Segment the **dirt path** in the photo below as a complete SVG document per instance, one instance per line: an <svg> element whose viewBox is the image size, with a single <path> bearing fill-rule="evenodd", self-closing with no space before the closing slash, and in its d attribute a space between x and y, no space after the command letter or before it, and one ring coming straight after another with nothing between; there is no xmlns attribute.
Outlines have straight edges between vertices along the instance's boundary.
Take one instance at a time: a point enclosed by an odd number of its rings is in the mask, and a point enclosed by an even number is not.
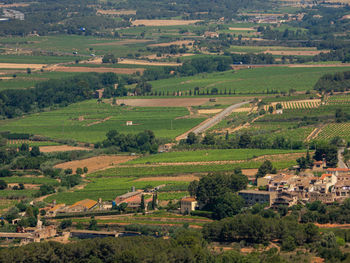
<svg viewBox="0 0 350 263"><path fill-rule="evenodd" d="M234 128L225 128L220 130L214 131L217 133L222 133L227 132L232 133L238 131L242 129L247 128L253 123L257 120L263 117L263 115L261 115L255 118L250 122L245 123Z"/></svg>
<svg viewBox="0 0 350 263"><path fill-rule="evenodd" d="M214 126L225 118L230 114L231 114L233 110L239 108L245 104L249 103L249 101L245 102L241 102L230 106L214 116L214 117L209 118L190 130L179 136L174 140L179 141L183 139L186 139L188 135L190 132L194 132L195 134L199 134Z"/></svg>
<svg viewBox="0 0 350 263"><path fill-rule="evenodd" d="M87 127L102 123L112 118L112 116L108 116L110 117L106 117L105 119L98 121L93 122L86 125Z"/></svg>
<svg viewBox="0 0 350 263"><path fill-rule="evenodd" d="M81 168L86 167L88 168L88 172L90 173L101 170L107 169L113 167L118 164L126 162L134 159L138 157L139 156L135 156L109 155L103 155L101 156L97 156L81 160L77 160L69 162L62 163L55 166L53 167L57 168L66 169L70 168L71 169L75 172L77 168Z"/></svg>
<svg viewBox="0 0 350 263"><path fill-rule="evenodd" d="M81 147L65 145L60 145L58 146L40 146L40 152L45 153L57 152L72 151L91 151L92 149L85 147Z"/></svg>
<svg viewBox="0 0 350 263"><path fill-rule="evenodd" d="M305 140L307 142L312 140L315 139L326 125L322 124L324 125L321 125L321 126L314 129L308 136Z"/></svg>

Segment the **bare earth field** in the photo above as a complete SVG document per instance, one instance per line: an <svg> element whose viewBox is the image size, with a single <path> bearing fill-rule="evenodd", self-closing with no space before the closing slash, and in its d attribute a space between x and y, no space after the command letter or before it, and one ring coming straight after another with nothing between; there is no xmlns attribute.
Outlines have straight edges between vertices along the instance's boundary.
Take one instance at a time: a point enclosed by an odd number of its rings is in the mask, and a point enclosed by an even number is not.
<svg viewBox="0 0 350 263"><path fill-rule="evenodd" d="M101 10L97 10L98 15L99 14L106 15L136 15L136 10L105 10L99 9Z"/></svg>
<svg viewBox="0 0 350 263"><path fill-rule="evenodd" d="M177 99L123 99L117 100L117 104L119 104L124 103L125 105L143 107L180 107L197 106L201 105L207 102L208 102L208 98L181 98Z"/></svg>
<svg viewBox="0 0 350 263"><path fill-rule="evenodd" d="M142 60L127 59L123 59L119 61L118 60L118 64L123 64L136 65L161 66L181 66L182 64L183 63L167 62L157 62Z"/></svg>
<svg viewBox="0 0 350 263"><path fill-rule="evenodd" d="M99 73L112 72L118 74L133 74L137 72L144 73L142 72L146 69L140 68L115 68L95 67L70 67L58 66L54 66L56 67L52 67L48 68L48 70L62 72L95 72Z"/></svg>
<svg viewBox="0 0 350 263"><path fill-rule="evenodd" d="M48 65L44 64L27 64L9 63L0 63L0 68L5 69L24 69L28 68L35 69L40 69Z"/></svg>
<svg viewBox="0 0 350 263"><path fill-rule="evenodd" d="M192 44L195 41L187 40L178 40L180 41L175 41L166 43L152 44L148 46L152 46L155 47L159 46L163 47L166 46L177 45L179 46Z"/></svg>
<svg viewBox="0 0 350 263"><path fill-rule="evenodd" d="M15 3L11 4L0 4L0 8L5 8L20 7L26 7L30 5L29 3Z"/></svg>
<svg viewBox="0 0 350 263"><path fill-rule="evenodd" d="M170 177L172 176L165 177L167 176L159 177L145 177L134 180L135 182L138 181L179 181L190 182L195 180L199 180L200 178L196 176L190 175L188 176L176 176Z"/></svg>
<svg viewBox="0 0 350 263"><path fill-rule="evenodd" d="M89 173L108 168L118 164L126 162L131 160L137 158L137 156L126 156L110 155L106 155L104 156L98 156L85 159L81 160L77 160L56 165L55 168L67 169L70 168L74 171L78 168L80 168L87 167L89 172Z"/></svg>
<svg viewBox="0 0 350 263"><path fill-rule="evenodd" d="M198 110L198 113L201 114L215 114L220 112L224 109L204 109L202 110Z"/></svg>
<svg viewBox="0 0 350 263"><path fill-rule="evenodd" d="M41 146L40 148L40 152L47 153L56 152L73 151L89 151L92 149L85 147L80 147L65 145L62 145L58 146Z"/></svg>
<svg viewBox="0 0 350 263"><path fill-rule="evenodd" d="M312 56L317 55L321 53L328 53L331 51L329 50L311 50L303 51L285 50L268 50L264 51L265 55L267 53L274 55L293 55L308 56Z"/></svg>
<svg viewBox="0 0 350 263"><path fill-rule="evenodd" d="M136 26L142 25L147 26L170 26L183 25L187 25L196 23L202 21L200 20L134 20L136 21L132 21L132 24Z"/></svg>

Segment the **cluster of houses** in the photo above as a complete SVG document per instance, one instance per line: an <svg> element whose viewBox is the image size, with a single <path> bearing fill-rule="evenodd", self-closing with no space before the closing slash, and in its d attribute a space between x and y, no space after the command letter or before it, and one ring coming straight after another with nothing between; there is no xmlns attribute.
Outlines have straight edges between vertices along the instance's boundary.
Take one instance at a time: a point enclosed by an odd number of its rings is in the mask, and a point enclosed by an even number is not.
<svg viewBox="0 0 350 263"><path fill-rule="evenodd" d="M153 199L154 192L164 186L161 185L153 189L145 191L140 189L141 190L137 190L133 186L130 192L116 197L114 201L110 202L102 202L101 198L97 201L89 199L85 199L77 202L72 205L58 204L54 201L52 205L43 209L46 211L46 216L50 217L54 217L60 214L73 213L80 213L98 211L104 211L112 209L113 206L118 206L123 203L127 204L127 208L139 208L141 204L142 196L146 196L144 200L145 209L147 210L148 205Z"/></svg>
<svg viewBox="0 0 350 263"><path fill-rule="evenodd" d="M323 203L328 204L335 202L343 202L345 199L350 198L350 169L346 168L325 168L325 161L319 161L314 163L314 167L312 171L303 172L297 175L285 173L275 174L267 174L266 176L257 179L257 185L259 189L267 189L263 191L255 190L243 190L238 193L245 200L247 204L252 205L256 203L267 203L272 207L277 207L281 205L292 206L299 202L304 204L309 202L320 201ZM316 173L320 176L315 176Z"/></svg>
<svg viewBox="0 0 350 263"><path fill-rule="evenodd" d="M312 170L299 173L297 176L295 173L290 173L268 174L256 180L257 188L253 189L242 190L237 193L245 200L247 206L252 206L256 204L266 204L270 207L276 208L282 205L290 207L298 203L305 204L311 202L319 201L326 204L330 204L336 202L340 203L350 197L350 169L346 168L326 168L325 161L316 161ZM194 210L198 209L199 205L195 198L191 197L185 197L180 201L181 206L180 210L182 214L187 214Z"/></svg>
<svg viewBox="0 0 350 263"><path fill-rule="evenodd" d="M19 11L10 9L3 9L3 17L11 19L24 20L24 16L25 17L23 13Z"/></svg>

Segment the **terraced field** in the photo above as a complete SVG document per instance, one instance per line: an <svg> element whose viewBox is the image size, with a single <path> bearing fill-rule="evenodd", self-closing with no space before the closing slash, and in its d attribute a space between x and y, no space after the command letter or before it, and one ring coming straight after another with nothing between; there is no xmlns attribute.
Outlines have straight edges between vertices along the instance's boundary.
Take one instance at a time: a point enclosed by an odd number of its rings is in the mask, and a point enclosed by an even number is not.
<svg viewBox="0 0 350 263"><path fill-rule="evenodd" d="M348 122L346 123L331 123L327 125L322 130L319 134L318 133L317 139L323 140L327 140L328 141L333 138L337 136L338 136L348 141L350 141L350 123Z"/></svg>

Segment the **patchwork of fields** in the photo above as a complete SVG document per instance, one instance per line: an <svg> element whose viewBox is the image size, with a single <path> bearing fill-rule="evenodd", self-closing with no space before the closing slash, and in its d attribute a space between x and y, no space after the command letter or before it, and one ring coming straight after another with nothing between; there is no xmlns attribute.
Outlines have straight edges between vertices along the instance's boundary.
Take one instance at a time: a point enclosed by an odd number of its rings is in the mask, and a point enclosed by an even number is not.
<svg viewBox="0 0 350 263"><path fill-rule="evenodd" d="M31 115L15 120L11 120L1 121L0 131L8 131L20 133L24 131L28 133L39 135L57 139L72 139L77 141L94 143L105 139L105 134L110 130L115 129L120 132L129 133L137 133L146 130L153 130L157 137L172 139L195 126L205 119L201 118L179 118L189 115L187 108L169 108L171 107L155 108L150 107L144 108L140 107L136 108L113 106L109 104L100 104L95 100L92 100L74 104L67 107L48 112L44 112ZM133 126L126 126L126 121L133 121ZM83 120L79 121L81 115Z"/></svg>

